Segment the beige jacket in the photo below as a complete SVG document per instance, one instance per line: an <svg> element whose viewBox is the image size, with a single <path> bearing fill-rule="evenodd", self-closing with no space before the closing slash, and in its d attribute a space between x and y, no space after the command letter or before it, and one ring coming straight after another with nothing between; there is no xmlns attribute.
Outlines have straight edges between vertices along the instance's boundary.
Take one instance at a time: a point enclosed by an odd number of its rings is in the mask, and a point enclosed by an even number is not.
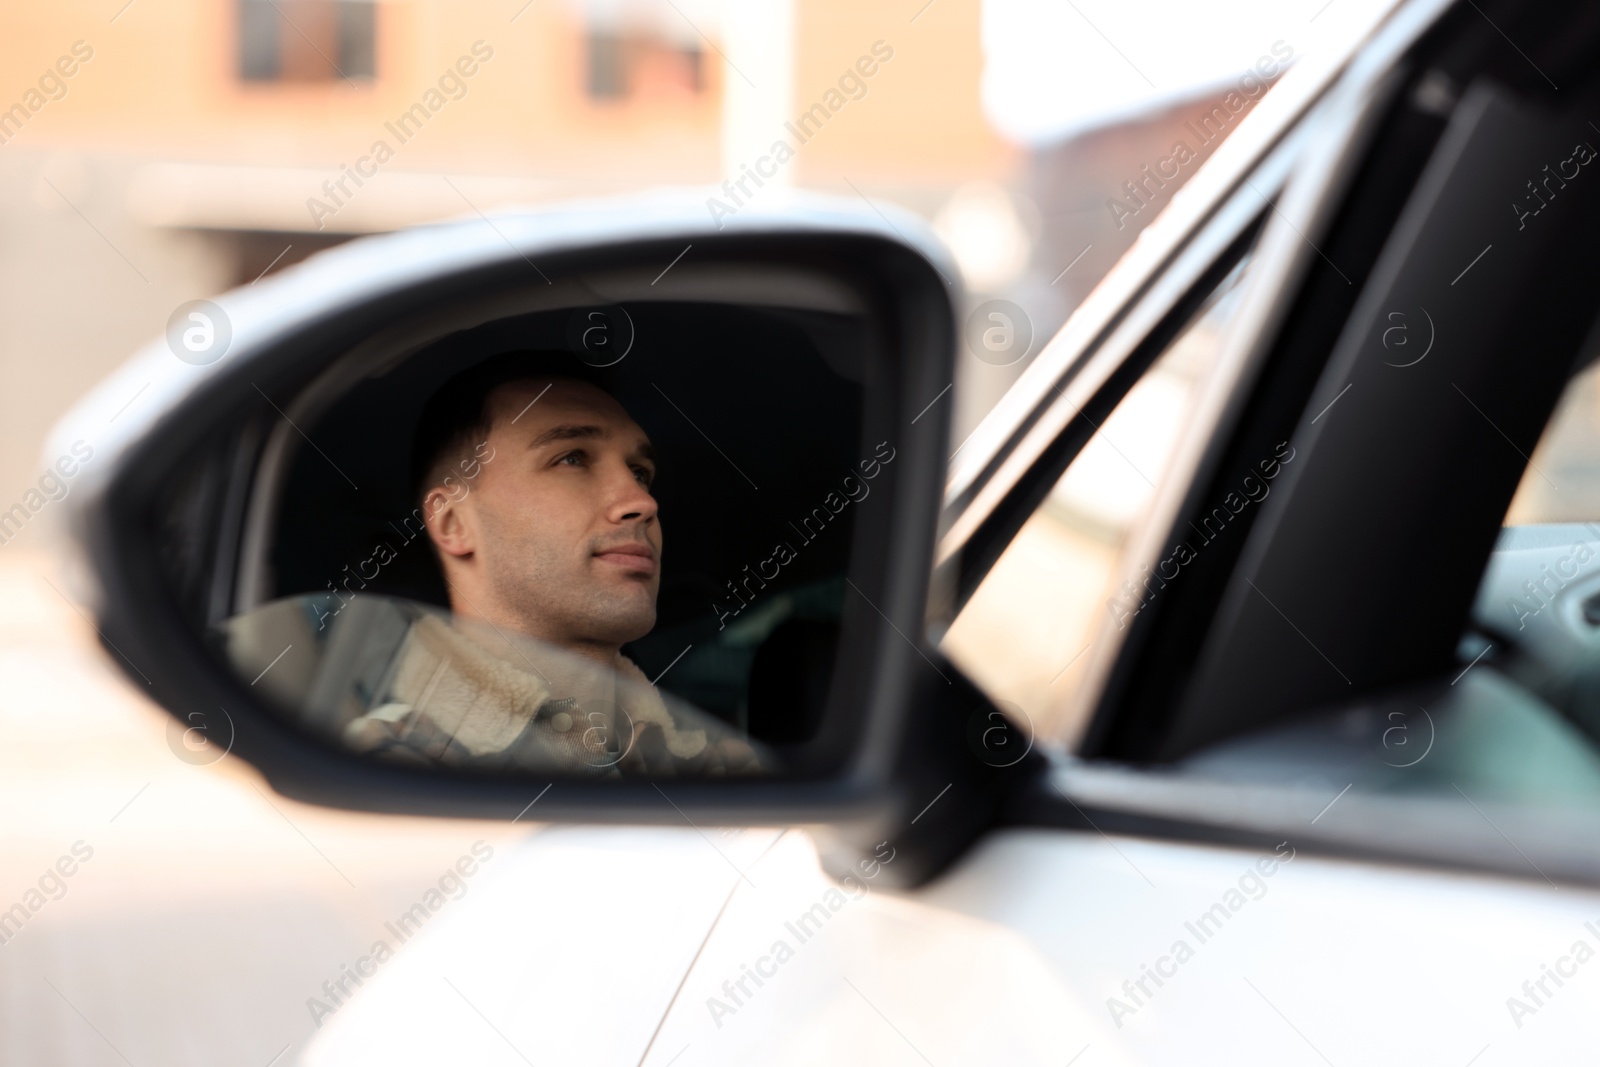
<svg viewBox="0 0 1600 1067"><path fill-rule="evenodd" d="M433 766L553 772L591 776L759 773L764 769L761 755L722 721L674 701L671 709L634 663L620 656L620 671L612 671L585 658L558 651L531 649L489 632L469 632L431 613L413 622L398 653L391 677L373 708L344 728L344 740L351 748L393 761Z"/></svg>

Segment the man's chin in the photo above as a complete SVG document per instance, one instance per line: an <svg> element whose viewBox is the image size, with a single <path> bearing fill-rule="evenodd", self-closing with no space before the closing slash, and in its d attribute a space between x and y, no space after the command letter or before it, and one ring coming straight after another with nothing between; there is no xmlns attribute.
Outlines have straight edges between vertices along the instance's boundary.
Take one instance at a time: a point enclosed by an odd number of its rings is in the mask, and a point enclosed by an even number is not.
<svg viewBox="0 0 1600 1067"><path fill-rule="evenodd" d="M646 605L622 603L615 605L615 610L607 612L596 628L604 631L608 641L619 645L646 637L654 628L657 618L653 596Z"/></svg>

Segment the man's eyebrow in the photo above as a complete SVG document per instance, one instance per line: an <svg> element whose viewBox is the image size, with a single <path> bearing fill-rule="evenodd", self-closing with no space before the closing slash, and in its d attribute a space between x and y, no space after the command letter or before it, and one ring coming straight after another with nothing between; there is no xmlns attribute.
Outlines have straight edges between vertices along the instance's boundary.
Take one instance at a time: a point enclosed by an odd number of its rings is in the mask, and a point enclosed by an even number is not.
<svg viewBox="0 0 1600 1067"><path fill-rule="evenodd" d="M531 441L528 447L532 449L552 442L598 438L606 436L606 432L598 425L567 424L554 427L539 435Z"/></svg>
<svg viewBox="0 0 1600 1067"><path fill-rule="evenodd" d="M640 458L648 461L654 463L658 461L657 454L655 449L651 442L645 440L638 444L634 450L634 455Z"/></svg>

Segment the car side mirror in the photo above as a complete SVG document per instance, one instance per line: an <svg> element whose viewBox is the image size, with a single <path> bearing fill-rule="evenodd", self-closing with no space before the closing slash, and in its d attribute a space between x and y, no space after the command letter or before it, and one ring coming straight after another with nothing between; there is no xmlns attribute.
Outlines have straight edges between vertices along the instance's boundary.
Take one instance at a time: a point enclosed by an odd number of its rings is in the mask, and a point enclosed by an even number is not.
<svg viewBox="0 0 1600 1067"><path fill-rule="evenodd" d="M185 759L243 758L295 799L370 810L515 818L537 801L540 819L834 824L843 857L897 831L927 836L897 877L913 881L989 816L999 763L969 741L969 720L991 708L923 639L932 551L949 447L942 399L952 379L956 269L914 217L853 202L799 197L713 223L698 200L652 197L455 222L349 243L257 285L177 309L167 332L83 400L54 431L54 442L94 448L66 506L80 592L113 659L172 714ZM907 822L921 805L959 784L943 815Z"/></svg>

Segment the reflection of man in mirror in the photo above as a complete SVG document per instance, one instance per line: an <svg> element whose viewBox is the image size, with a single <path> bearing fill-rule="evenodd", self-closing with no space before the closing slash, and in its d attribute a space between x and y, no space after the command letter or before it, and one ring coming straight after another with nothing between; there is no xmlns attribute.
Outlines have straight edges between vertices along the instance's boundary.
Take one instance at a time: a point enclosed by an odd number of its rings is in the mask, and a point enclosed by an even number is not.
<svg viewBox="0 0 1600 1067"><path fill-rule="evenodd" d="M648 437L586 366L564 355L513 353L491 359L449 380L429 401L418 424L412 458L415 493L449 593L454 622L429 614L412 623L382 704L350 725L345 738L360 748L398 759L445 765L584 769L618 767L624 771L677 773L755 770L755 752L718 720L667 704L620 647L647 634L655 624L662 555L662 530L651 488L656 462Z"/></svg>

